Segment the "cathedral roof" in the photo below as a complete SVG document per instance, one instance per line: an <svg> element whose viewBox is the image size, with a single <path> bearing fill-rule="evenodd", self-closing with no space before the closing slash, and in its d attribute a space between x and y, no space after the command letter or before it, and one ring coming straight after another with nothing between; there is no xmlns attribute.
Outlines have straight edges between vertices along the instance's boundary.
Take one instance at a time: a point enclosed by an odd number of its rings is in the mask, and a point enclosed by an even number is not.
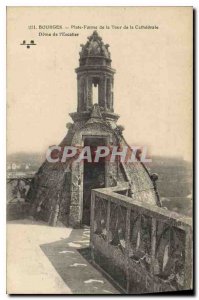
<svg viewBox="0 0 199 300"><path fill-rule="evenodd" d="M109 48L109 44L104 44L101 37L98 35L97 31L93 31L92 35L88 37L88 40L85 45L81 44L82 49L79 54L80 54L80 62L81 60L85 61L85 59L90 58L100 58L105 59L108 61L110 61L110 53L108 49Z"/></svg>

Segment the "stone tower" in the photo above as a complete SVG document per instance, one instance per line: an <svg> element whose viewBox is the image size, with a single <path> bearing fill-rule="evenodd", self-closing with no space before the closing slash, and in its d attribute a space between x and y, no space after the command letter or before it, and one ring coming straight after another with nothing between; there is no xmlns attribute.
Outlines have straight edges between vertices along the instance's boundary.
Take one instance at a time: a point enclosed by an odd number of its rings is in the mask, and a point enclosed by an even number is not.
<svg viewBox="0 0 199 300"><path fill-rule="evenodd" d="M97 163L90 163L86 161L79 163L75 163L73 158L68 158L66 162L60 162L52 163L45 161L36 174L31 186L29 193L29 199L32 203L31 213L35 218L44 220L53 226L60 222L68 226L78 227L84 224L89 225L90 219L91 190L95 188L111 187L125 182L129 182L129 196L136 192L138 201L144 201L154 205L160 205L154 181L155 176L151 176L146 168L141 162L127 163L123 163L119 160L112 162L104 159ZM119 117L114 111L114 96L113 92L115 71L111 66L111 58L108 44L104 44L101 38L95 30L89 38L85 45L81 45L79 67L75 70L77 74L77 111L70 114L73 123L67 124L68 132L59 147L70 146L80 147L88 146L95 150L97 146L106 146L110 147L117 146L121 147L125 146L129 147L124 138L122 133L123 127L116 124Z"/></svg>
<svg viewBox="0 0 199 300"><path fill-rule="evenodd" d="M111 68L111 64L110 53L108 50L109 44L104 45L104 44L96 31L94 31L92 35L88 39L87 45L81 45L82 49L80 53L79 66L76 70L77 75L78 93L78 105L77 112L81 115L81 119L84 114L92 109L93 103L93 87L98 87L98 102L100 109L104 112L104 116L113 113L113 92L114 76L115 70Z"/></svg>

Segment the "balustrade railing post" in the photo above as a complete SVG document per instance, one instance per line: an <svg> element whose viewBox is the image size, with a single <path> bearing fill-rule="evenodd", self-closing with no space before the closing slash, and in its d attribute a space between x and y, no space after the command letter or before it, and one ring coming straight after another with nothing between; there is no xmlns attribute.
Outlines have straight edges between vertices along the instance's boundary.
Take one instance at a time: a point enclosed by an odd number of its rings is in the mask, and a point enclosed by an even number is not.
<svg viewBox="0 0 199 300"><path fill-rule="evenodd" d="M127 291L127 295L130 291L130 280L129 276L130 274L129 269L130 251L130 221L131 209L129 208L127 208L126 219L126 223L125 240L125 265L126 271L127 285L126 289Z"/></svg>
<svg viewBox="0 0 199 300"><path fill-rule="evenodd" d="M150 271L153 276L154 274L155 260L156 250L156 246L157 234L156 236L157 228L157 220L154 218L152 218L151 231L151 264Z"/></svg>
<svg viewBox="0 0 199 300"><path fill-rule="evenodd" d="M185 276L184 279L184 289L192 289L193 287L192 275L193 273L193 244L192 235L192 231L191 229L187 231L186 230L185 247L185 254L184 271Z"/></svg>
<svg viewBox="0 0 199 300"><path fill-rule="evenodd" d="M110 229L110 211L111 201L109 200L107 200L108 204L107 202L107 221L106 225L107 233L107 244L109 244Z"/></svg>
<svg viewBox="0 0 199 300"><path fill-rule="evenodd" d="M91 257L94 262L94 247L93 243L94 229L94 223L95 213L94 215L95 209L95 191L91 191L91 208L90 225L90 241L91 253Z"/></svg>

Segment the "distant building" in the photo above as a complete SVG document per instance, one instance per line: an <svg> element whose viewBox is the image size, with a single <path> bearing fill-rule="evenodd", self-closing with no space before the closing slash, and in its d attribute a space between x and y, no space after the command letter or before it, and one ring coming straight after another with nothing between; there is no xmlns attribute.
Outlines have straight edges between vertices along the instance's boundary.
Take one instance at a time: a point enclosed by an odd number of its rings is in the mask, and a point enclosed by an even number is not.
<svg viewBox="0 0 199 300"><path fill-rule="evenodd" d="M28 170L30 169L30 164L25 164L25 169Z"/></svg>
<svg viewBox="0 0 199 300"><path fill-rule="evenodd" d="M21 168L21 165L16 163L12 163L11 166L11 170L16 170Z"/></svg>
<svg viewBox="0 0 199 300"><path fill-rule="evenodd" d="M11 164L9 164L11 163L7 164L7 170L11 170Z"/></svg>

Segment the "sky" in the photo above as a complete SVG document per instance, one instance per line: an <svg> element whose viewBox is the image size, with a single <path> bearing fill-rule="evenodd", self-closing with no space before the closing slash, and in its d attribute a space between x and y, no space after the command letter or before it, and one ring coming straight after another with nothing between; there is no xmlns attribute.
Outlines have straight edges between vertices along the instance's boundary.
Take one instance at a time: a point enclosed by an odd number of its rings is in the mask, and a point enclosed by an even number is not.
<svg viewBox="0 0 199 300"><path fill-rule="evenodd" d="M179 156L187 160L192 160L192 14L192 7L186 7L128 7L124 8L120 7L92 8L84 7L8 7L7 12L7 153L23 152L45 152L49 145L59 144L67 132L66 123L72 122L69 113L76 111L77 103L77 83L74 69L78 66L80 44L85 44L89 35L94 31L87 26L97 26L99 34L105 43L109 43L112 61L112 67L116 69L114 84L114 110L121 116L117 124L125 127L124 135L129 144L133 146L147 146L150 155ZM38 36L39 32L45 33L62 32L69 32L78 33L80 36ZM59 30L38 29L39 25L62 25L63 29ZM28 41L34 40L37 45L29 49L19 44L24 40ZM156 25L159 29L135 29L136 25ZM72 25L79 26L86 26L86 29L71 29ZM112 25L117 26L122 26L122 29L113 29ZM35 25L37 29L29 29L31 25ZM99 25L105 27L99 29ZM130 30L130 25L134 27ZM128 28L124 29L125 24Z"/></svg>

